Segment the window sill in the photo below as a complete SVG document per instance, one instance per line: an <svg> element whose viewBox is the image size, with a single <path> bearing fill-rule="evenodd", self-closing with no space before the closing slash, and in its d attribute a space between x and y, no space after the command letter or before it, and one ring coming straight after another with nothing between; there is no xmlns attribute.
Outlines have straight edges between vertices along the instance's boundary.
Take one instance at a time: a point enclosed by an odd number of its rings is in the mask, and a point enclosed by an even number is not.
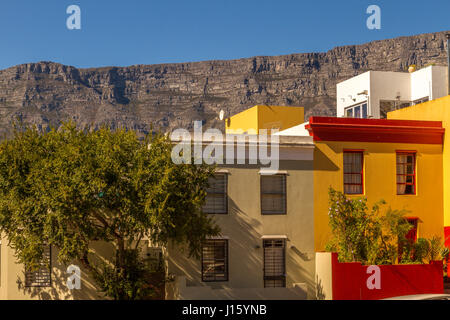
<svg viewBox="0 0 450 320"><path fill-rule="evenodd" d="M287 215L287 213L261 213L261 215L270 215L268 216L273 215Z"/></svg>

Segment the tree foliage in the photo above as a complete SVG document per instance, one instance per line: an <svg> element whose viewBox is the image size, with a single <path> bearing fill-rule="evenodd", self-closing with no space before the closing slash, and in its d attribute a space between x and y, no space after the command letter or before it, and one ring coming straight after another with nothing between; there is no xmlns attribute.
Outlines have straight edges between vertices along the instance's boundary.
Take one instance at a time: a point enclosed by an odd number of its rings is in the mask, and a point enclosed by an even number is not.
<svg viewBox="0 0 450 320"><path fill-rule="evenodd" d="M118 299L135 299L147 294L140 291L145 268L137 252L142 239L147 238L154 244L164 245L171 241L187 245L190 255L198 256L203 238L219 234L219 229L208 216L200 211L205 198L208 179L213 173L214 168L206 165L174 164L171 159L172 144L164 135L156 134L147 136L144 140L139 140L134 132L121 129L113 131L105 127L95 131L78 129L73 123L65 123L60 128L43 133L34 128L15 129L13 138L2 142L0 146L0 230L4 232L15 250L18 260L31 268L38 268L42 257L42 249L46 244L58 248L58 260L65 264L77 259L94 277L108 296ZM91 242L97 240L113 244L115 256L111 264L96 264L90 250Z"/></svg>
<svg viewBox="0 0 450 320"><path fill-rule="evenodd" d="M398 257L398 243L403 241L411 226L404 217L406 210L395 210L388 208L383 216L380 211L384 205L386 205L385 201L381 200L373 205L369 212L367 204L367 198L361 197L354 199L348 199L343 193L330 188L329 191L329 223L332 230L332 237L330 241L327 245L327 250L337 252L341 262L360 262L366 264L394 264Z"/></svg>
<svg viewBox="0 0 450 320"><path fill-rule="evenodd" d="M379 264L412 263L423 263L446 258L448 253L439 237L435 236L430 239L419 238L415 243L405 238L412 226L404 216L407 211L403 210L394 210L388 207L383 214L380 212L386 201L381 200L373 205L370 211L367 205L367 198L363 197L348 199L344 193L329 188L329 224L332 230L332 236L327 246L327 250L337 252L340 262L359 262L370 265Z"/></svg>

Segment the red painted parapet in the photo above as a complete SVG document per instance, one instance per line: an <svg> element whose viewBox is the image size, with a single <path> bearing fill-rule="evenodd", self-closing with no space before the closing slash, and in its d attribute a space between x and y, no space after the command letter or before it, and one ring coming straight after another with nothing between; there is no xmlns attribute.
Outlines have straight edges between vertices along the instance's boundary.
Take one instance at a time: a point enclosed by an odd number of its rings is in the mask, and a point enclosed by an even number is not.
<svg viewBox="0 0 450 320"><path fill-rule="evenodd" d="M450 250L450 226L446 226L445 228L444 226L444 232L445 246L449 248Z"/></svg>
<svg viewBox="0 0 450 320"><path fill-rule="evenodd" d="M374 300L398 296L418 294L443 293L443 265L442 261L434 261L428 264L390 265L368 266L364 266L360 263L339 263L337 253L332 253L332 292L333 300Z"/></svg>

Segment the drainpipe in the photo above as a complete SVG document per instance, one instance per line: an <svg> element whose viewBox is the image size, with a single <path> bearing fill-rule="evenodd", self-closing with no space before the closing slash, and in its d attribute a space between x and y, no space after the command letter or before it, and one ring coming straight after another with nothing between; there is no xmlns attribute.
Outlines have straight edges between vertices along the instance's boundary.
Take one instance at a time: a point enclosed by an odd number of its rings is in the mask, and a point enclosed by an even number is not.
<svg viewBox="0 0 450 320"><path fill-rule="evenodd" d="M448 95L450 95L450 34L446 34L447 44L447 49L448 67Z"/></svg>

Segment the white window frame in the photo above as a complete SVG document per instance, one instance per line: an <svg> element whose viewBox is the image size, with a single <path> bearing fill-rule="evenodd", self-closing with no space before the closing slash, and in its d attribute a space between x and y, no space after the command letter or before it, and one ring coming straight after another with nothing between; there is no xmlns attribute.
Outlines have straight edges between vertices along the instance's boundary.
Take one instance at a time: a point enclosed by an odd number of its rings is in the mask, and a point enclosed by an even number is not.
<svg viewBox="0 0 450 320"><path fill-rule="evenodd" d="M355 109L358 107L360 107L360 117L357 118L362 118L363 112L363 105L366 105L366 118L370 117L369 116L369 105L367 99L366 101L344 108L344 116L348 118L347 113L350 109L352 111L352 115L351 118L356 118L354 115L355 113Z"/></svg>

